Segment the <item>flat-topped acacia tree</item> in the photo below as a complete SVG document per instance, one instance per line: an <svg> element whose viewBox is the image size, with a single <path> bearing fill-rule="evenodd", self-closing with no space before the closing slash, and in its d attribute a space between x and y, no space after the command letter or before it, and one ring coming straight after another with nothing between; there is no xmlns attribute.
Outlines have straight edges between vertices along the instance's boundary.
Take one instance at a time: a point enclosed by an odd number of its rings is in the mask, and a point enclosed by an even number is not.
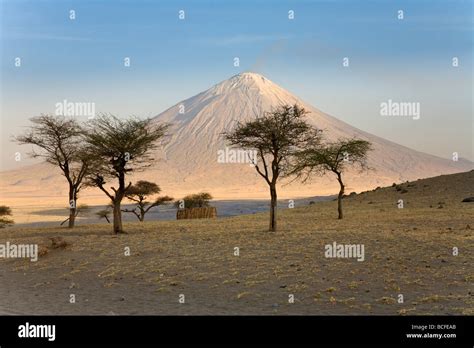
<svg viewBox="0 0 474 348"><path fill-rule="evenodd" d="M151 119L140 119L133 117L122 119L110 114L101 114L90 121L84 134L84 138L87 145L87 153L93 162L91 173L88 177L89 184L99 188L111 201L113 208L113 231L116 235L123 232L121 209L121 203L126 194L128 189L132 184L126 182L126 176L132 172L140 171L150 166L153 160L151 152L159 146L158 142L165 136L168 125L156 123ZM116 185L107 190L106 185L109 179L116 180Z"/></svg>
<svg viewBox="0 0 474 348"><path fill-rule="evenodd" d="M149 210L153 208L167 203L173 201L173 198L168 196L160 196L156 197L153 201L149 201L146 199L150 196L156 195L161 192L161 188L155 183L143 180L139 180L138 182L133 185L129 187L126 193L126 198L134 202L136 207L133 209L122 209L123 212L133 213L137 217L139 221L143 222L146 214Z"/></svg>
<svg viewBox="0 0 474 348"><path fill-rule="evenodd" d="M233 131L225 133L225 138L231 145L238 146L244 149L257 151L257 163L254 163L257 173L265 180L269 187L271 200L270 207L270 216L269 231L277 231L276 206L277 208L277 190L276 186L279 178L286 176L291 173L291 160L295 153L302 148L310 141L317 143L320 136L320 131L315 129L308 124L304 118L306 111L297 105L282 105L271 111L265 113L254 120L244 123L238 123L236 127Z"/></svg>
<svg viewBox="0 0 474 348"><path fill-rule="evenodd" d="M0 229L6 227L6 226L14 224L14 221L10 218L6 217L12 215L12 212L10 207L2 205L1 207L0 205Z"/></svg>
<svg viewBox="0 0 474 348"><path fill-rule="evenodd" d="M82 128L76 119L50 115L41 115L30 119L32 124L25 133L14 138L17 143L22 144L28 144L36 146L29 155L34 158L42 158L48 163L58 167L68 182L69 194L69 212L68 227L73 229L77 212L77 201L79 192L83 186L83 182L87 174L90 167L90 159L85 155L82 137Z"/></svg>
<svg viewBox="0 0 474 348"><path fill-rule="evenodd" d="M334 173L340 186L338 197L338 219L343 219L342 199L345 191L345 185L343 179L343 173L350 167L358 167L361 172L366 171L370 169L367 164L367 154L372 148L371 143L365 140L354 138L344 138L324 145L310 146L298 152L295 157L296 159L292 172L305 181L313 174L318 174L323 175L328 172Z"/></svg>

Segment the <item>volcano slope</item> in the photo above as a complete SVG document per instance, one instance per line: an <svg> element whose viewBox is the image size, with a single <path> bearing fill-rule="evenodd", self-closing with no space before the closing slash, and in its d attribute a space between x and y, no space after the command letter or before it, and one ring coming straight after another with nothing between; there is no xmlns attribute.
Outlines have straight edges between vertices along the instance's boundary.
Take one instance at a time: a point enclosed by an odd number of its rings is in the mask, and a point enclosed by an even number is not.
<svg viewBox="0 0 474 348"><path fill-rule="evenodd" d="M349 173L346 177L350 190L359 191L388 185L394 182L413 180L474 169L473 163L465 160L455 161L444 159L411 149L358 129L316 108L260 74L249 72L244 72L221 82L203 92L181 102L155 117L156 122L167 122L173 125L161 155L162 161L157 163L158 169L150 171L154 177L159 177L165 183L162 187L171 187L175 190L183 189L192 190L197 187L212 192L219 198L268 198L267 187L262 183L254 168L246 164L222 163L218 162L218 152L226 149L227 145L223 138L223 133L232 130L238 122L245 123L280 105L299 105L307 111L306 120L315 127L322 130L326 140L333 141L338 139L355 137L369 141L374 146L368 157L368 164L373 170L368 173ZM332 194L337 193L337 182L331 178L327 177L304 186L296 182L279 189L282 198L295 198L311 195ZM174 173L167 177L165 173ZM412 120L406 122L417 122Z"/></svg>
<svg viewBox="0 0 474 348"><path fill-rule="evenodd" d="M345 220L337 220L336 202L331 201L287 209L278 215L280 231L273 233L267 232L268 214L256 214L210 220L145 222L125 224L127 235L113 236L109 224L79 226L72 231L62 228L7 228L0 231L0 243L39 243L41 252L38 262L21 259L0 259L0 313L51 314L218 314L395 314L448 314L473 315L472 272L474 240L472 230L473 203L461 203L464 198L474 196L474 171L403 183L344 198ZM335 243L364 245L364 261L348 258L325 258L325 245ZM53 237L60 237L66 243L51 243ZM76 296L76 304L69 303L71 293ZM404 208L397 208L400 198L404 203ZM126 247L130 248L130 256L125 255ZM178 301L184 294L184 304Z"/></svg>

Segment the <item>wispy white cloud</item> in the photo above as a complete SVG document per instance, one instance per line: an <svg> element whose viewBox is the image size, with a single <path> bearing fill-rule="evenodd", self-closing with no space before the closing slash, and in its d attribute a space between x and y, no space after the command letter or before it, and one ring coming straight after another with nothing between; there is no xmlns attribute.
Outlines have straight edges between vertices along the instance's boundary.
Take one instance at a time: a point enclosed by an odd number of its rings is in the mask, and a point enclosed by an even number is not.
<svg viewBox="0 0 474 348"><path fill-rule="evenodd" d="M272 41L285 40L292 37L289 35L261 35L255 34L249 35L245 34L236 35L225 37L210 37L199 39L198 42L203 44L216 45L226 46L230 45L247 44L262 42Z"/></svg>
<svg viewBox="0 0 474 348"><path fill-rule="evenodd" d="M3 37L3 39L24 40L45 40L50 41L48 40L57 41L94 41L94 39L86 37L79 37L63 35L55 35L35 33L14 33L8 34Z"/></svg>

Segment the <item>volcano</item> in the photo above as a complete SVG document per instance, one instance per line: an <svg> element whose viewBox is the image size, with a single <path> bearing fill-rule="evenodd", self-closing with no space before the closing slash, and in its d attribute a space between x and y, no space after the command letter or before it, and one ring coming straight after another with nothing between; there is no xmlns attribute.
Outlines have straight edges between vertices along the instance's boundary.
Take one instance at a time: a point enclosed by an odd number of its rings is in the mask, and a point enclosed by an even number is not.
<svg viewBox="0 0 474 348"><path fill-rule="evenodd" d="M471 170L474 164L466 160L452 161L417 151L360 130L310 105L260 74L247 72L233 76L196 95L177 104L153 118L153 122L166 122L171 124L169 134L160 150L154 154L155 164L145 172L135 174L131 181L142 179L157 182L162 188L164 193L178 198L186 194L207 190L217 199L243 199L268 198L268 188L265 182L248 163L221 162L218 155L224 151L229 152L222 133L232 129L237 123L251 120L264 112L283 104L297 104L307 110L307 122L322 130L326 139L331 141L343 137L355 137L371 141L374 150L369 153L368 165L373 169L367 173L348 173L345 178L347 192L364 190L406 181ZM66 182L57 169L45 164L39 164L2 173L0 183L4 202L14 198L22 198L25 203L32 204L46 197L64 199L67 188ZM279 189L279 198L294 198L333 194L337 192L338 184L329 173L323 177L317 177L304 185L298 182L284 183ZM90 189L82 193L83 202L106 201L105 196L97 190Z"/></svg>
<svg viewBox="0 0 474 348"><path fill-rule="evenodd" d="M399 182L470 170L473 163L464 160L452 161L416 151L360 130L315 108L260 74L246 72L234 76L198 94L175 105L154 118L155 122L166 122L171 124L170 136L163 149L162 157L169 170L174 173L174 182L179 183L189 191L205 189L211 192L218 192L218 196L224 197L255 198L268 196L265 183L248 164L222 163L218 162L218 153L227 149L222 133L230 130L239 122L248 121L277 106L286 104L303 106L308 112L307 121L314 126L323 130L324 138L330 141L345 137L355 137L370 141L374 146L369 155L369 165L373 170L364 174L354 173L347 175L348 189L358 191ZM283 186L280 191L286 197L336 193L337 185L329 173L326 177L316 178L306 186L295 182Z"/></svg>

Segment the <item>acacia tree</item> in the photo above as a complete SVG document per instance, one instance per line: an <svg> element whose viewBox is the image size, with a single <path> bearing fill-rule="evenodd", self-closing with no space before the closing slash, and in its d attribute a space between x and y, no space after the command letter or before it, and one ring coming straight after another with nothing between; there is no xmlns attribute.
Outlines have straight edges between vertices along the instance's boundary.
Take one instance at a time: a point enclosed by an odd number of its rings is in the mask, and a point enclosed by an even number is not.
<svg viewBox="0 0 474 348"><path fill-rule="evenodd" d="M367 165L367 155L371 148L371 143L367 141L355 138L348 139L339 139L338 141L321 146L310 146L298 152L295 157L296 159L293 172L305 181L314 173L322 175L328 172L334 173L340 186L338 197L338 219L343 219L342 200L344 194L345 186L342 175L349 167L358 167L361 172L370 169Z"/></svg>
<svg viewBox="0 0 474 348"><path fill-rule="evenodd" d="M126 198L136 203L136 207L132 210L128 209L124 209L121 211L132 213L137 217L139 221L143 222L147 212L154 207L164 204L173 200L173 198L168 196L163 196L157 197L152 203L146 200L148 196L156 195L161 192L160 188L156 183L140 180L136 184L129 187L126 192Z"/></svg>
<svg viewBox="0 0 474 348"><path fill-rule="evenodd" d="M294 105L283 105L269 112L265 112L262 116L252 121L245 123L238 123L236 127L233 131L225 133L226 140L232 145L236 145L245 149L255 149L257 152L257 163L254 163L257 173L265 180L269 187L271 200L270 207L270 218L269 231L277 231L276 209L277 203L277 189L276 187L278 179L288 175L291 169L291 160L296 151L302 147L309 141L317 142L321 132L313 128L305 121L303 117L307 112L301 107Z"/></svg>
<svg viewBox="0 0 474 348"><path fill-rule="evenodd" d="M121 119L111 114L101 114L89 122L87 130L84 134L85 141L87 145L87 153L93 162L93 172L88 177L90 185L97 187L110 199L113 206L113 231L116 235L123 232L121 209L121 203L132 183L126 183L126 177L129 173L139 171L150 166L153 160L150 153L158 147L158 142L164 135L169 125L156 123L151 119L139 119L135 118ZM108 179L115 179L117 184L108 190L105 186Z"/></svg>
<svg viewBox="0 0 474 348"><path fill-rule="evenodd" d="M104 209L103 209L96 212L95 215L100 219L104 218L107 222L108 223L110 223L109 217L110 217L111 210L108 208Z"/></svg>
<svg viewBox="0 0 474 348"><path fill-rule="evenodd" d="M2 205L1 207L0 205L0 228L3 228L9 225L15 224L14 223L14 221L6 216L12 216L11 208L7 206Z"/></svg>
<svg viewBox="0 0 474 348"><path fill-rule="evenodd" d="M44 158L46 162L59 167L68 183L69 189L69 220L68 227L73 229L75 221L77 202L79 192L83 186L83 182L90 166L90 161L83 151L82 132L82 126L74 119L62 116L42 115L30 119L33 124L25 133L14 138L17 143L22 144L30 144L36 146L41 151L37 152L33 149L29 156L36 158Z"/></svg>

